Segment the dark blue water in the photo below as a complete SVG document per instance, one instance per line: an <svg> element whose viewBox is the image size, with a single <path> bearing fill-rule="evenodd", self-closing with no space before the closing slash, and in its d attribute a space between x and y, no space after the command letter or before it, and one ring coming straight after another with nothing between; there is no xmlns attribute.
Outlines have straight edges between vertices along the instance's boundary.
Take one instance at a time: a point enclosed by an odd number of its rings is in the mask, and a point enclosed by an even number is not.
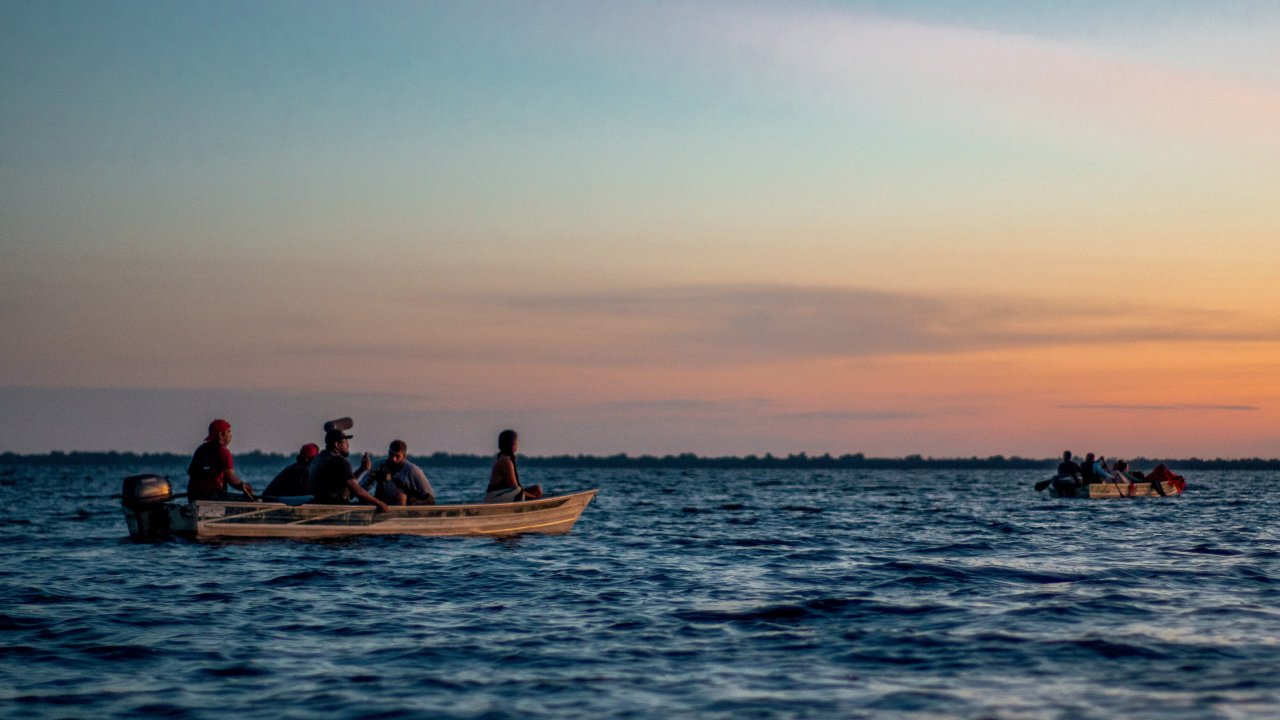
<svg viewBox="0 0 1280 720"><path fill-rule="evenodd" d="M1169 500L1057 501L1030 489L1040 475L1027 473L530 471L528 479L561 491L598 487L602 490L570 535L494 539L387 537L330 542L130 543L114 494L126 474L179 468L0 467L0 715L7 717L337 718L680 717L721 718L1271 718L1280 710L1280 539L1274 474L1190 473L1188 495ZM426 468L443 499L475 500L486 473ZM271 471L245 475L261 488Z"/></svg>

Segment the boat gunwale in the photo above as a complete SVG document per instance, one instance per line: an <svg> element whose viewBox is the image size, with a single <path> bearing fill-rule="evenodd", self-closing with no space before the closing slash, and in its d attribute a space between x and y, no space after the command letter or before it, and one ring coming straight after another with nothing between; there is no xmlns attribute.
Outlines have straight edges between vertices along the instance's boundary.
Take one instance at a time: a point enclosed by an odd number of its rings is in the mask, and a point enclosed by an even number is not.
<svg viewBox="0 0 1280 720"><path fill-rule="evenodd" d="M385 513L375 513L376 507L367 505L306 504L297 506L276 502L194 500L180 511L191 524L188 535L197 539L269 537L297 539L368 535L469 536L496 536L535 532L550 534L568 532L597 493L597 488L558 496L510 503L471 503L448 505L392 507ZM262 522L262 515L285 509L298 510L302 513L316 513L315 517L295 517L283 522ZM353 515L370 521L351 523L326 521ZM203 510L231 510L233 514L221 516L204 515Z"/></svg>
<svg viewBox="0 0 1280 720"><path fill-rule="evenodd" d="M517 508L521 511L551 509L565 505L582 498L587 501L599 492L597 488L562 495L508 503L489 503L481 502L473 503L401 506L389 506L387 513L425 512L476 509L498 510L484 515L518 514ZM376 512L376 506L364 504L338 504L306 503L299 505L291 505L282 502L225 500L193 500L189 504L194 507L205 506L210 507L245 508L265 512L284 507L293 507L313 509L326 509L331 508L345 512Z"/></svg>
<svg viewBox="0 0 1280 720"><path fill-rule="evenodd" d="M1151 497L1176 497L1185 493L1185 487L1179 490L1178 486L1163 482L1159 483L1165 491L1164 496L1152 488L1155 483L1145 482L1134 482L1132 494L1128 491L1129 483L1114 483L1109 481L1092 483L1077 489L1077 494L1073 496L1065 496L1060 494L1054 489L1050 487L1050 496L1069 499L1135 499ZM1097 487L1098 493L1093 492Z"/></svg>

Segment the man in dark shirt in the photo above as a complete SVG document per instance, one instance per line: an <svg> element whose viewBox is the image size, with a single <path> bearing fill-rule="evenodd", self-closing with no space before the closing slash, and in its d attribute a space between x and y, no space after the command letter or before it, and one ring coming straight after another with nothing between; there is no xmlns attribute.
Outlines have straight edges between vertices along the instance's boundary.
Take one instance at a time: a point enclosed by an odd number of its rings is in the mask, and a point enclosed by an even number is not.
<svg viewBox="0 0 1280 720"><path fill-rule="evenodd" d="M234 470L234 462L228 446L232 438L231 426L226 420L216 419L210 423L205 441L196 449L188 468L188 501L207 499L216 500L224 500L229 498L226 488L228 484L243 491L250 499L254 499L251 486L240 479Z"/></svg>
<svg viewBox="0 0 1280 720"><path fill-rule="evenodd" d="M1076 489L1082 484L1081 477L1081 468L1072 459L1072 452L1068 450L1063 452L1063 460L1059 463L1056 475L1052 482L1055 490L1061 495L1069 497L1076 495Z"/></svg>
<svg viewBox="0 0 1280 720"><path fill-rule="evenodd" d="M1094 453L1087 453L1084 463L1079 466L1083 484L1087 485L1102 482L1102 479L1097 477L1095 473L1095 458Z"/></svg>
<svg viewBox="0 0 1280 720"><path fill-rule="evenodd" d="M1063 461L1058 465L1057 474L1059 478L1072 478L1079 480L1081 476L1081 467L1073 461L1071 451L1068 450L1063 452Z"/></svg>
<svg viewBox="0 0 1280 720"><path fill-rule="evenodd" d="M263 493L264 498L292 497L310 495L310 465L319 453L319 447L313 443L308 443L301 448L294 463L281 470L271 482Z"/></svg>
<svg viewBox="0 0 1280 720"><path fill-rule="evenodd" d="M369 494L360 484L349 460L349 439L354 437L337 428L326 431L325 447L310 467L311 490L317 504L348 504L352 495L367 503L375 505L379 512L387 512L387 504ZM366 453L361 457L360 474L367 473L372 467L370 456Z"/></svg>

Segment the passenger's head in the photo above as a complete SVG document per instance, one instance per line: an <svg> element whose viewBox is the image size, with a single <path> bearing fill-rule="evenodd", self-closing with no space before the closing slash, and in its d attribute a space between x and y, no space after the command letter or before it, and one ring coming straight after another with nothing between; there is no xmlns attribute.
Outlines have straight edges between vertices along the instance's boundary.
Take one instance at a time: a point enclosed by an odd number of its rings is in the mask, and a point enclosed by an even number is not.
<svg viewBox="0 0 1280 720"><path fill-rule="evenodd" d="M518 436L515 430L507 429L500 433L498 439L498 446L501 454L514 455L518 448Z"/></svg>
<svg viewBox="0 0 1280 720"><path fill-rule="evenodd" d="M217 441L224 445L229 444L232 436L231 426L229 422L223 419L216 419L209 424L206 440L210 442Z"/></svg>
<svg viewBox="0 0 1280 720"><path fill-rule="evenodd" d="M343 430L333 429L326 432L325 441L326 449L331 450L343 457L349 456L349 445L348 440L354 437L346 434Z"/></svg>
<svg viewBox="0 0 1280 720"><path fill-rule="evenodd" d="M398 439L391 442L388 449L388 464L395 467L399 467L403 465L406 459L407 449L407 443Z"/></svg>
<svg viewBox="0 0 1280 720"><path fill-rule="evenodd" d="M1128 462L1122 459L1115 462L1115 467L1117 470L1124 471L1128 469Z"/></svg>
<svg viewBox="0 0 1280 720"><path fill-rule="evenodd" d="M1065 450L1063 453L1063 457L1064 461L1070 461L1072 458L1072 452L1069 450Z"/></svg>
<svg viewBox="0 0 1280 720"><path fill-rule="evenodd" d="M319 454L319 447L313 443L309 443L302 446L297 456L297 461L304 463L309 463Z"/></svg>
<svg viewBox="0 0 1280 720"><path fill-rule="evenodd" d="M1086 458L1086 462L1090 462L1091 463L1093 462L1095 458L1094 453L1087 453Z"/></svg>

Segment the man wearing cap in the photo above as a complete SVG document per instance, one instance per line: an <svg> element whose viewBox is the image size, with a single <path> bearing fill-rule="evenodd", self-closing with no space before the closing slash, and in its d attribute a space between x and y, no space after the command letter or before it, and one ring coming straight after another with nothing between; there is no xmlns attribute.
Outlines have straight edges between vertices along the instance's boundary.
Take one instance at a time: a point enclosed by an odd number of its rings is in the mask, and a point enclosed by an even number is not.
<svg viewBox="0 0 1280 720"><path fill-rule="evenodd" d="M349 459L349 440L352 436L337 428L326 430L325 449L310 466L311 493L315 498L314 502L322 504L348 504L352 494L362 501L377 506L379 513L389 510L387 504L371 495L359 485ZM360 465L360 474L367 473L371 467L370 456L365 452Z"/></svg>
<svg viewBox="0 0 1280 720"><path fill-rule="evenodd" d="M310 495L310 465L319 453L319 447L313 443L309 443L302 446L294 463L281 470L271 482L263 493L263 498L273 498L290 497Z"/></svg>
<svg viewBox="0 0 1280 720"><path fill-rule="evenodd" d="M196 450L188 468L188 500L215 499L228 499L228 494L226 488L228 484L242 491L253 499L252 487L247 483L241 480L234 470L233 459L228 447L232 437L231 425L225 420L217 419L210 423L206 439Z"/></svg>

